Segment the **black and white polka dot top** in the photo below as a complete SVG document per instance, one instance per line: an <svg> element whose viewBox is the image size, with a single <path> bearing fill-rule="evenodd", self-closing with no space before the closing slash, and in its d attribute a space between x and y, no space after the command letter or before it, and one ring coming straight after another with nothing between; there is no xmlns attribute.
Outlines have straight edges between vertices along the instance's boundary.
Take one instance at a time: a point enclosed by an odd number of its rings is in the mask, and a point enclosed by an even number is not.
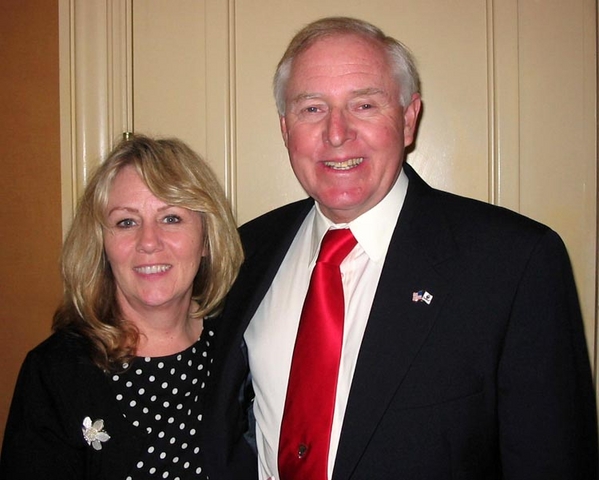
<svg viewBox="0 0 599 480"><path fill-rule="evenodd" d="M125 372L112 375L112 383L118 401L126 418L136 427L145 431L149 437L148 447L144 450L126 480L155 479L183 480L191 478L198 479L208 479L202 464L202 454L198 440L202 417L203 392L212 360L211 347L213 332L205 329L200 338L196 343L180 353L163 357L137 357L128 365L124 364Z"/></svg>

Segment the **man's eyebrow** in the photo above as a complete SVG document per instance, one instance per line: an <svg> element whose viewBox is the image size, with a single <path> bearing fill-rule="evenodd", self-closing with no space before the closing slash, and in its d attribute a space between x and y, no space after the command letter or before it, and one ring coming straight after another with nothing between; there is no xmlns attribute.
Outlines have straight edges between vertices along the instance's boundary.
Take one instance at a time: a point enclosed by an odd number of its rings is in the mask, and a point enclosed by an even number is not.
<svg viewBox="0 0 599 480"><path fill-rule="evenodd" d="M386 95L386 91L382 89L374 87L366 87L368 88L358 89L351 92L351 96L354 97L374 95ZM293 103L298 103L303 101L310 100L323 97L324 94L316 92L303 92L296 95L291 101Z"/></svg>
<svg viewBox="0 0 599 480"><path fill-rule="evenodd" d="M353 93L354 96L359 96L378 95L385 95L386 93L387 92L379 88L373 88L375 87L371 88L367 88L356 90Z"/></svg>
<svg viewBox="0 0 599 480"><path fill-rule="evenodd" d="M305 92L297 94L292 100L292 103L297 103L302 101L309 100L322 97L323 95L319 93L312 93Z"/></svg>

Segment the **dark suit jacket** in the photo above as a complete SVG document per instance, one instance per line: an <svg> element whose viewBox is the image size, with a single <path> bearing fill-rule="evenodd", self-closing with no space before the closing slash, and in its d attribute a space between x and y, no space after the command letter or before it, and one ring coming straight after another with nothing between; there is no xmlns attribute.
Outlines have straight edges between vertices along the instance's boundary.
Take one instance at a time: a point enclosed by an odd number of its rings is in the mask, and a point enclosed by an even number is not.
<svg viewBox="0 0 599 480"><path fill-rule="evenodd" d="M89 352L84 341L80 338L62 333L53 335L29 353L22 367L14 394L6 427L0 464L0 479L7 480L49 479L53 480L124 479L134 467L142 450L149 443L122 414L106 375L90 361ZM103 418L105 427L111 438L102 444L102 450L96 450L84 440L82 429L83 419L88 416L94 421Z"/></svg>
<svg viewBox="0 0 599 480"><path fill-rule="evenodd" d="M435 190L426 185L409 165L404 167L410 180L406 199L393 235L366 328L349 397L332 480L415 479L428 480L463 479L580 480L597 478L597 430L594 395L578 300L567 253L558 235L547 227L508 210ZM213 374L214 387L204 426L215 480L255 478L255 459L244 437L248 429L247 410L251 397L243 333L265 294L300 225L314 202L306 200L277 209L240 228L247 258L229 298L220 326L221 332ZM433 296L431 303L413 301L413 292L424 290Z"/></svg>

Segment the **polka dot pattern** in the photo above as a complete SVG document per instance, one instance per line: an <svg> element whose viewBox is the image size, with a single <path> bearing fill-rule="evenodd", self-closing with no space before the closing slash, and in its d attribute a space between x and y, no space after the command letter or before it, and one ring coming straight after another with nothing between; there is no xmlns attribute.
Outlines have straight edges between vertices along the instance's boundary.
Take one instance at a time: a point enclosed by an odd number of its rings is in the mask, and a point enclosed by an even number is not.
<svg viewBox="0 0 599 480"><path fill-rule="evenodd" d="M147 446L137 460L127 479L132 480L164 478L181 480L189 478L209 480L203 469L202 453L198 443L198 431L202 417L202 392L207 379L212 358L210 349L213 332L206 329L199 340L185 351L166 357L139 357L134 359L124 372L112 376L112 384L116 397L125 417L136 427L146 432L148 439Z"/></svg>

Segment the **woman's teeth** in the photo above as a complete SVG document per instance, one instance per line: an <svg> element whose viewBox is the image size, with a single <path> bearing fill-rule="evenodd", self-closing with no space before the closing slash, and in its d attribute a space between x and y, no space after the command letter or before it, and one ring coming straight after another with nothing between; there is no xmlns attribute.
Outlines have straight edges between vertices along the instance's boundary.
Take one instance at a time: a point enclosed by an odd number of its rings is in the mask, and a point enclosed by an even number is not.
<svg viewBox="0 0 599 480"><path fill-rule="evenodd" d="M138 267L134 268L135 271L142 274L154 274L164 272L172 268L172 265L154 265L150 266Z"/></svg>

